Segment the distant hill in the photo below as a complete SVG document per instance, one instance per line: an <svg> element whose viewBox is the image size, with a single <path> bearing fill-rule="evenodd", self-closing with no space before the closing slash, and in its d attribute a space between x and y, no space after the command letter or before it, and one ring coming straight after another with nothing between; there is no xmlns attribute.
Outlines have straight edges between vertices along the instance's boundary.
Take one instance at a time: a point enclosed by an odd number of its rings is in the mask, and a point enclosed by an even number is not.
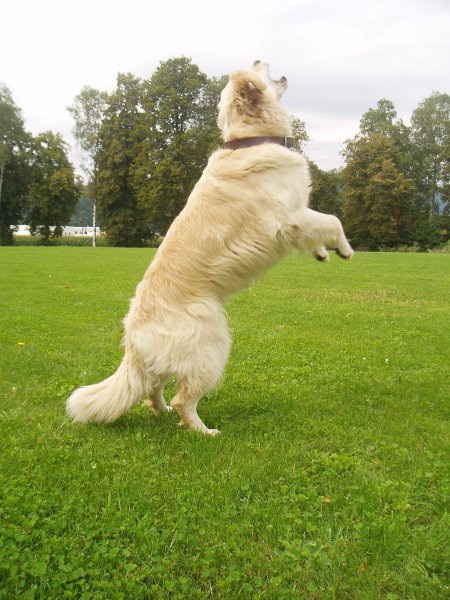
<svg viewBox="0 0 450 600"><path fill-rule="evenodd" d="M78 202L69 223L70 226L84 227L88 226L92 226L93 218L93 203L91 199L83 195Z"/></svg>

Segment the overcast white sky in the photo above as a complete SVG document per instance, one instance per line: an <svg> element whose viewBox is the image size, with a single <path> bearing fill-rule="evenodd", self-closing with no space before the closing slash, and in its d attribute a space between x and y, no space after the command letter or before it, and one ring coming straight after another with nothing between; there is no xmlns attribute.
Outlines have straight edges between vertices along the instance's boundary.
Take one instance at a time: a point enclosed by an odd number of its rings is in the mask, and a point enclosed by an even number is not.
<svg viewBox="0 0 450 600"><path fill-rule="evenodd" d="M450 93L450 0L227 0L223 2L191 0L162 0L155 2L139 0L5 0L1 6L0 63L0 80L10 88L16 103L22 110L26 128L35 134L50 129L61 133L71 145L75 145L71 131L73 123L66 108L85 85L108 91L114 89L117 72L129 72L144 78L149 77L161 61L183 55L191 58L209 76L218 76L249 65L256 59L268 60L274 79L286 74L290 86L283 100L290 111L304 120L311 139L306 152L323 170L342 165L341 151L345 140L355 135L361 115L384 96L393 101L400 117L407 121L417 104L434 91Z"/></svg>

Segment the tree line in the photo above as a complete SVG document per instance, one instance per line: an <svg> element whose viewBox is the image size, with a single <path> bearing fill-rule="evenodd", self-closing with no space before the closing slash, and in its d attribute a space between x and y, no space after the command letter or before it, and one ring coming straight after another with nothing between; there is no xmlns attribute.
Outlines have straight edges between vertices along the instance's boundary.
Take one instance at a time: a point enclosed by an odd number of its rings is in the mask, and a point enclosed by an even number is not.
<svg viewBox="0 0 450 600"><path fill-rule="evenodd" d="M67 157L67 146L59 135L48 131L34 138L25 131L20 111L6 88L0 88L0 244L13 243L12 227L20 221L30 224L31 232L45 237L61 235L63 225L68 223L81 196L85 206L88 197L93 205L94 213L112 246L146 246L156 234L164 235L172 221L182 208L213 150L222 144L216 123L218 102L227 77L209 78L189 59L182 57L162 62L149 79L141 79L131 74L119 74L115 90L109 94L90 87L84 87L68 109L74 120L74 133L81 152L85 186L81 183ZM448 240L450 215L450 96L436 92L419 104L413 113L410 127L398 118L393 103L384 99L362 116L358 135L346 142L344 151L345 167L326 172L310 161L312 184L310 204L313 209L335 214L343 220L348 236L355 247L373 250L415 245L423 249L433 248ZM291 117L296 151L302 152L308 138L304 121Z"/></svg>
<svg viewBox="0 0 450 600"><path fill-rule="evenodd" d="M67 156L68 147L60 135L47 131L34 137L25 130L20 110L13 101L10 91L4 85L0 90L0 244L5 245L14 243L13 226L24 220L29 226L32 234L38 234L46 238L59 236L74 210L81 192L81 180L76 176Z"/></svg>
<svg viewBox="0 0 450 600"><path fill-rule="evenodd" d="M324 172L311 163L312 180L311 207L326 212L332 212L343 219L347 235L355 247L372 250L396 248L415 245L424 250L436 247L448 241L450 226L450 95L435 92L419 104L412 114L410 127L398 118L393 102L381 98L376 108L368 110L361 118L359 132L354 138L346 142L344 151L345 165L343 169Z"/></svg>

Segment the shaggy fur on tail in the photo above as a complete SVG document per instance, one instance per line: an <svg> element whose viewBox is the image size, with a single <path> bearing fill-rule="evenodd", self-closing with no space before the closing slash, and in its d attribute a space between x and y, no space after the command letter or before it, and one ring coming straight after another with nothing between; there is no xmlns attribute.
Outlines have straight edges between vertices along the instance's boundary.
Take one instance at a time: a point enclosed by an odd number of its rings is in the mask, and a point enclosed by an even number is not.
<svg viewBox="0 0 450 600"><path fill-rule="evenodd" d="M139 363L133 354L126 354L117 371L111 376L99 383L82 387L74 391L68 399L66 406L69 417L75 422L87 422L91 421L104 422L111 422L115 420L141 400L145 393L144 384L145 379L142 375Z"/></svg>

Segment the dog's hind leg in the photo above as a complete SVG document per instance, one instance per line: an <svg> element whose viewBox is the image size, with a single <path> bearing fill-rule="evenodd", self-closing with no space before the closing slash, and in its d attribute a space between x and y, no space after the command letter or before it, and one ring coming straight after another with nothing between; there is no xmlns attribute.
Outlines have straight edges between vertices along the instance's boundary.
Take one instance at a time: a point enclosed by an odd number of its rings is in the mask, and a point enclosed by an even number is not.
<svg viewBox="0 0 450 600"><path fill-rule="evenodd" d="M217 429L209 429L203 422L197 413L197 407L200 400L205 394L216 386L220 379L222 372L212 372L199 372L191 374L178 382L176 394L170 405L180 418L181 424L193 431L198 431L212 435L216 435L221 432Z"/></svg>
<svg viewBox="0 0 450 600"><path fill-rule="evenodd" d="M202 396L215 387L220 380L228 358L231 342L224 313L213 311L211 320L203 323L203 334L199 338L196 346L189 355L188 361L184 366L184 371L178 373L177 392L170 405L181 419L181 423L189 429L212 435L220 433L215 429L208 429L197 414L197 406Z"/></svg>
<svg viewBox="0 0 450 600"><path fill-rule="evenodd" d="M163 413L171 412L172 408L166 404L163 393L166 380L166 378L162 378L158 384L154 387L149 397L144 403L151 408L156 415L165 414Z"/></svg>
<svg viewBox="0 0 450 600"><path fill-rule="evenodd" d="M216 429L209 429L202 421L197 412L197 406L202 396L214 387L219 380L220 376L213 380L208 377L202 377L197 375L194 380L186 378L181 380L177 386L177 392L171 403L171 407L179 416L182 424L189 429L211 435L216 435L221 432Z"/></svg>

